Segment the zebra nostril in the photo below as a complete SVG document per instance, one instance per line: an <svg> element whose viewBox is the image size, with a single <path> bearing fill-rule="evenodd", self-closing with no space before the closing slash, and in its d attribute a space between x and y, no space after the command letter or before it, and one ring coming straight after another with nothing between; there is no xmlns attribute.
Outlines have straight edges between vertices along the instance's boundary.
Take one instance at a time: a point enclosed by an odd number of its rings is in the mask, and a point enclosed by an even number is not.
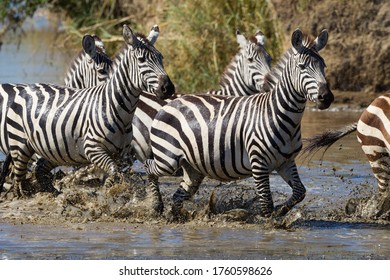
<svg viewBox="0 0 390 280"><path fill-rule="evenodd" d="M166 86L163 85L161 88L162 93L165 93L163 94L167 93L167 89Z"/></svg>

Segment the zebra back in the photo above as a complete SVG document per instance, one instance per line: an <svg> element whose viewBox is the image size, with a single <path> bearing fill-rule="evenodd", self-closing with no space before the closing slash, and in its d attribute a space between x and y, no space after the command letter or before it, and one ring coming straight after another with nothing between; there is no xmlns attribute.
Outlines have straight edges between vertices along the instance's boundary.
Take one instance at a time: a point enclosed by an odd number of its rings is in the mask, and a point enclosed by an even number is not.
<svg viewBox="0 0 390 280"><path fill-rule="evenodd" d="M69 87L78 88L86 88L95 86L106 82L112 70L112 60L106 55L104 45L100 38L95 35L84 35L82 42L83 49L73 61L65 76L65 85Z"/></svg>

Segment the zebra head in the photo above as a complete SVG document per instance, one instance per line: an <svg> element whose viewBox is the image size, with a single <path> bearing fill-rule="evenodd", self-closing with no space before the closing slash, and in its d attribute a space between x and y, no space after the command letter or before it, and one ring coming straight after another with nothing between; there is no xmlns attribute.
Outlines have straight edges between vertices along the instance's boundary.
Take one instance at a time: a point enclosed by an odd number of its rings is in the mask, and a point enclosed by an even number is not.
<svg viewBox="0 0 390 280"><path fill-rule="evenodd" d="M90 87L99 85L106 82L109 77L110 73L112 69L112 60L106 55L104 45L100 38L95 35L86 35L83 37L82 44L86 57L84 64L84 70L80 69L80 71L84 71L81 76L84 81L84 87Z"/></svg>
<svg viewBox="0 0 390 280"><path fill-rule="evenodd" d="M334 99L333 93L332 93L326 80L324 68L326 67L325 62L318 52L327 45L328 36L328 32L324 29L315 40L311 40L303 35L301 30L298 29L293 32L291 41L293 48L293 58L292 60L291 71L295 72L295 78L293 82L296 91L304 93L307 99L316 103L319 109L326 109L330 106Z"/></svg>
<svg viewBox="0 0 390 280"><path fill-rule="evenodd" d="M125 24L123 27L123 36L126 43L129 46L134 68L132 71L133 82L138 82L141 89L144 91L155 94L158 98L165 99L174 94L175 90L174 84L172 83L163 66L163 57L159 51L153 45L157 38L159 33L158 26L154 26L149 36L149 39L141 34L134 34L132 30Z"/></svg>
<svg viewBox="0 0 390 280"><path fill-rule="evenodd" d="M237 64L238 70L241 72L240 75L244 81L247 86L258 91L262 89L264 82L265 75L270 71L270 66L272 58L264 48L265 36L261 31L257 31L256 34L248 39L237 30L236 33L237 41L240 46L240 51L238 55Z"/></svg>

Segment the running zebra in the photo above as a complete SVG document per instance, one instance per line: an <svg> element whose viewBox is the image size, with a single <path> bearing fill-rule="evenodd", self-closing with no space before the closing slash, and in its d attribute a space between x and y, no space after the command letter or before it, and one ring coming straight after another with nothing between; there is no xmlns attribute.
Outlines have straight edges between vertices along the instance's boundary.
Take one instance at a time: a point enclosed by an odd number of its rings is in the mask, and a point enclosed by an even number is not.
<svg viewBox="0 0 390 280"><path fill-rule="evenodd" d="M380 192L384 192L389 190L390 184L390 117L390 93L378 97L370 104L362 114L357 122L346 126L340 129L329 131L306 140L308 143L303 150L306 153L310 153L315 152L322 148L328 148L337 141L345 136L357 131L357 138L361 145L363 151L366 155L370 164L378 185Z"/></svg>
<svg viewBox="0 0 390 280"><path fill-rule="evenodd" d="M132 118L140 95L142 91L153 93L160 98L166 98L174 93L174 86L165 71L162 64L162 55L144 35L134 33L128 26L124 25L123 30L123 35L126 46L115 61L115 71L107 82L101 85L85 89L76 89L46 84L38 84L30 85L17 95L7 116L6 125L9 141L7 150L11 155L14 164L15 184L22 190L29 187L25 179L29 159L35 153L47 160L50 165L46 164L45 171L59 165L84 165L93 163L107 172L109 176L106 180L105 187L110 187L118 175L117 167L113 159L119 157L128 151L132 137Z"/></svg>
<svg viewBox="0 0 390 280"><path fill-rule="evenodd" d="M81 50L75 60L71 64L67 72L65 80L65 86L79 89L99 85L103 83L107 80L112 68L112 61L105 53L104 44L98 36L85 35L82 40L82 44L83 50ZM0 130L4 132L6 116L9 108L13 102L16 95L24 89L28 85L24 84L0 84L0 106L1 110L0 119ZM11 157L7 153L0 176L0 194L2 191L6 177L10 171ZM8 139L4 133L0 137L0 151L4 153L7 151Z"/></svg>
<svg viewBox="0 0 390 280"><path fill-rule="evenodd" d="M293 190L291 198L286 202L275 209L275 215L284 215L296 204L303 200L305 195L305 188L299 177L294 159L301 149L301 121L307 100L316 102L319 109L325 109L330 106L334 98L325 78L325 62L318 52L326 45L329 33L325 30L314 40L310 39L298 29L291 36L292 47L266 77L266 86L273 89L269 92L264 92L247 97L231 97L206 95L184 96L171 101L158 112L151 128L151 140L154 159L146 161L145 166L148 174L156 177L170 175L182 166L184 176L179 188L173 196L172 213L178 215L181 211L184 200L188 200L194 195L205 176L222 181L230 181L252 176L254 177L262 215L270 216L274 211L269 181L269 175L273 170L277 171Z"/></svg>
<svg viewBox="0 0 390 280"><path fill-rule="evenodd" d="M220 80L220 89L210 91L206 94L220 95L241 96L252 95L259 92L262 88L266 74L270 71L271 57L266 50L264 46L265 36L261 31L257 31L254 36L252 36L248 39L237 30L236 38L240 48L229 64L226 68ZM150 132L153 119L159 110L170 101L159 100L152 94L142 93L133 120L133 124L134 134L132 144L132 152L134 157L142 162L152 158L150 136Z"/></svg>

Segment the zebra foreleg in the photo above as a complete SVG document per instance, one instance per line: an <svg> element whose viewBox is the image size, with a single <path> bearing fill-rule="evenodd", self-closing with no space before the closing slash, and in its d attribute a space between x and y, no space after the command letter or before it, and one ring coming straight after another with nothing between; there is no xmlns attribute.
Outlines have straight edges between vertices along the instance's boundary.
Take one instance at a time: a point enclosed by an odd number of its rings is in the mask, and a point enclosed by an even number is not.
<svg viewBox="0 0 390 280"><path fill-rule="evenodd" d="M55 166L45 159L43 158L39 158L36 163L35 172L35 176L38 183L40 187L43 192L48 192L52 193L55 195L57 195L61 193L55 188L54 187L52 181L53 177L51 173L50 174L51 171Z"/></svg>
<svg viewBox="0 0 390 280"><path fill-rule="evenodd" d="M158 176L149 173L148 178L148 183L149 181L148 188L149 194L151 198L152 202L152 207L155 212L159 215L163 214L164 207L159 187Z"/></svg>
<svg viewBox="0 0 390 280"><path fill-rule="evenodd" d="M119 182L124 177L119 172L118 166L104 148L96 145L93 141L92 144L90 142L86 142L85 145L88 146L88 145L93 146L93 149L89 147L85 149L86 156L90 162L96 165L107 173L108 177L106 179L104 183L103 188L107 190L113 186L115 182Z"/></svg>
<svg viewBox="0 0 390 280"><path fill-rule="evenodd" d="M173 201L171 213L172 213L174 219L181 221L185 221L189 219L190 215L185 209L184 211L183 205L184 201L191 199L197 191L200 185L204 178L204 175L200 173L194 169L185 161L182 166L183 172L183 180L180 184L180 187L176 191L173 196Z"/></svg>
<svg viewBox="0 0 390 280"><path fill-rule="evenodd" d="M275 207L275 216L282 216L286 214L297 204L302 201L305 197L306 190L303 184L300 179L295 162L292 162L285 165L282 169L278 170L279 175L287 182L292 189L292 196L284 203Z"/></svg>
<svg viewBox="0 0 390 280"><path fill-rule="evenodd" d="M13 189L13 193L15 197L26 197L33 193L33 189L31 184L26 180L27 169L29 160L32 155L27 152L31 151L28 149L24 150L16 148L14 151L11 145L11 154L12 160L14 164L13 170L14 178L14 182L12 187Z"/></svg>
<svg viewBox="0 0 390 280"><path fill-rule="evenodd" d="M270 190L269 175L268 173L261 173L257 174L255 171L253 175L255 181L256 187L256 194L259 200L260 206L261 215L265 217L270 217L274 209L274 207L271 192Z"/></svg>

